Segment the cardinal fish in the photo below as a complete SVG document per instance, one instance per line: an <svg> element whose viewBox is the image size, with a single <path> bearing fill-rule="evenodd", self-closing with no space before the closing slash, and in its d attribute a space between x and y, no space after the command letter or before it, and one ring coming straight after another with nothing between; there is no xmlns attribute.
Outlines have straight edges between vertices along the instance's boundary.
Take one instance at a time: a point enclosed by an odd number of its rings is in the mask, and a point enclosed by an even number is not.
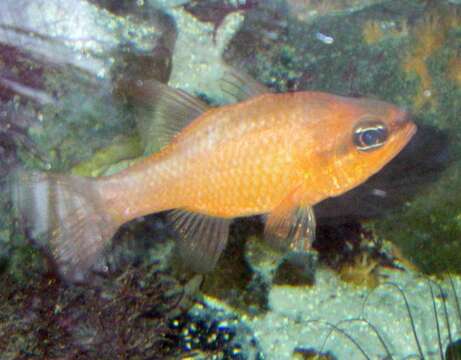
<svg viewBox="0 0 461 360"><path fill-rule="evenodd" d="M122 224L144 215L170 210L167 216L178 236L178 248L183 260L195 271L208 272L214 268L227 243L229 226L233 218L266 214L264 237L272 245L278 248L300 252L308 251L314 239L316 223L313 206L326 198L338 196L362 183L377 172L401 151L416 131L416 127L404 110L383 101L361 98L351 98L320 92L303 91L284 93L274 93L254 80L248 80L241 92L246 97L235 103L213 107L188 94L152 80L133 82L130 93L138 106L151 106L165 127L157 136L164 140L161 150L144 158L133 165L113 175L90 178L64 174L37 172L20 174L13 187L14 200L33 237L45 236L51 253L65 279L81 279L94 265L105 247Z"/></svg>

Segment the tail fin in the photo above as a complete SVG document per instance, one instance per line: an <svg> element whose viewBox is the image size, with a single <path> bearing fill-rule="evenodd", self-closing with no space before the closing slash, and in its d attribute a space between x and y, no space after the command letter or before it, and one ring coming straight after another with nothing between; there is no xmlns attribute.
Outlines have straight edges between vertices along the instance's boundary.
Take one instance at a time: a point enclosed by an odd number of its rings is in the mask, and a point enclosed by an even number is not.
<svg viewBox="0 0 461 360"><path fill-rule="evenodd" d="M58 271L66 280L75 281L83 281L91 267L97 260L105 246L110 240L118 228L118 224L108 214L96 188L97 183L95 179L59 174L54 174L37 172L29 173L22 171L17 171L11 179L11 188L13 196L13 204L31 236L41 247L50 252L57 265Z"/></svg>

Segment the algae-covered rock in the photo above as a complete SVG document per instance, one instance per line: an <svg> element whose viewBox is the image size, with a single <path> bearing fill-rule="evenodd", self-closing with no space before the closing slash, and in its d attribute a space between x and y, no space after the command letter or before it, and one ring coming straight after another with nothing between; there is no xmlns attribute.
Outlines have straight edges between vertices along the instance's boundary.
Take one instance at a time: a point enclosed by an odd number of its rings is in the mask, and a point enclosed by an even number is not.
<svg viewBox="0 0 461 360"><path fill-rule="evenodd" d="M26 168L66 172L79 163L75 173L92 176L100 174L114 163L139 156L143 153L132 112L119 85L123 79L138 79L140 75L165 81L169 77L171 68L171 49L174 45L175 33L167 17L160 10L132 3L122 11L107 9L86 0L21 1L17 2L7 0L0 3L0 105L2 122L1 135L2 154L9 165L4 166L2 157L2 168L8 169L19 165ZM18 247L26 246L26 238L12 232L13 218L7 192L4 192L5 205L2 209L4 222L0 231L1 257L16 261L18 257L10 257L9 253L21 253ZM8 179L0 183L3 188ZM14 157L7 155L14 152Z"/></svg>
<svg viewBox="0 0 461 360"><path fill-rule="evenodd" d="M418 151L402 156L397 166L388 166L389 171L376 175L372 181L341 198L321 204L317 209L320 216L337 216L336 222L350 221L351 216L360 219L368 218L373 214L378 235L396 243L403 253L425 272L461 271L458 240L461 236L459 221L461 203L457 189L461 188L459 173L461 156L459 115L461 111L461 87L459 79L460 7L446 2L429 2L423 1L407 2L389 1L353 7L348 11L334 11L312 12L309 16L293 15L293 8L312 5L289 1L264 3L259 9L249 12L241 29L232 41L225 55L228 61L243 67L262 81L277 90L319 90L350 96L376 97L409 109L421 129L412 143L425 143L409 147ZM381 195L382 210L369 209L380 207ZM376 215L384 214L384 218L376 219ZM388 176L392 168L395 176Z"/></svg>
<svg viewBox="0 0 461 360"><path fill-rule="evenodd" d="M425 272L432 273L440 273L448 271L461 273L460 245L459 240L461 233L461 199L459 191L461 184L459 173L461 169L461 129L459 119L461 111L461 83L458 78L459 68L458 62L461 30L461 9L457 6L440 5L428 8L415 22L410 31L411 44L402 64L404 72L404 80L417 78L418 86L414 91L406 94L408 105L420 123L434 126L448 134L447 143L447 154L440 154L446 157L447 168L440 176L438 180L422 187L416 197L405 205L401 210L386 217L383 221L377 222L377 227L382 234L396 243L402 250L404 254ZM434 144L429 142L426 146L430 147Z"/></svg>

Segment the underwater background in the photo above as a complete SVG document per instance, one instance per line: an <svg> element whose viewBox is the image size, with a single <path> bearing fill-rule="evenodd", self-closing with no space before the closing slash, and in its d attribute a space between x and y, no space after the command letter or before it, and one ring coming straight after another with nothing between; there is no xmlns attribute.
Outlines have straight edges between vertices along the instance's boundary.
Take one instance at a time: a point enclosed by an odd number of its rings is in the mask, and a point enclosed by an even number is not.
<svg viewBox="0 0 461 360"><path fill-rule="evenodd" d="M90 177L115 173L160 148L154 133L165 124L145 124L146 110L133 105L121 85L125 79L158 79L217 106L234 101L221 82L226 64L245 71L275 91L315 90L356 97L361 96L384 100L409 110L419 128L412 142L386 167L361 186L337 198L327 200L314 207L318 221L317 236L308 272L262 242L263 222L259 217L234 221L229 244L215 271L203 277L190 272L175 255L173 231L166 225L164 214L149 216L127 224L118 233L89 283L69 284L58 279L47 254L33 246L14 215L6 182L2 180L0 228L0 359L421 359L461 359L461 2L457 0L409 1L377 0L163 0L1 0L0 5L0 175L5 179L14 168L67 172Z"/></svg>

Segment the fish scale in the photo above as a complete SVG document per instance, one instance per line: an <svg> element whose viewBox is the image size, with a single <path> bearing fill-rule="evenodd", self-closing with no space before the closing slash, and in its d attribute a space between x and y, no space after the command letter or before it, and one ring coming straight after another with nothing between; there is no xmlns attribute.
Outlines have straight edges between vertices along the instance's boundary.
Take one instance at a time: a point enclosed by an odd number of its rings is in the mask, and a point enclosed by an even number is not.
<svg viewBox="0 0 461 360"><path fill-rule="evenodd" d="M204 212L215 216L232 217L264 212L275 206L280 199L281 190L300 180L300 171L289 162L286 154L291 146L285 140L285 135L274 133L262 138L256 134L251 134L230 142L219 143L216 149L210 149L210 153L203 154L203 158L198 160L195 167L186 167L184 171L186 179L180 180L180 187L189 190L186 194L179 194L180 198L176 202L191 210ZM280 132L287 131L283 127L280 127ZM271 137L271 141L266 140ZM214 179L211 183L210 178Z"/></svg>

